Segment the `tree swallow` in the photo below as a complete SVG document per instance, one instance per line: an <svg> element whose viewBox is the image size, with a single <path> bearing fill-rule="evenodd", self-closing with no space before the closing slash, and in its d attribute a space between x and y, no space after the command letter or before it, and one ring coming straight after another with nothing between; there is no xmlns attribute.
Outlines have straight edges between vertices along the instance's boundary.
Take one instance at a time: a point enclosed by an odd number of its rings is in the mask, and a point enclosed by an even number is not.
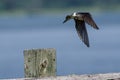
<svg viewBox="0 0 120 80"><path fill-rule="evenodd" d="M66 18L63 22L64 23L71 19L74 19L75 23L75 27L77 31L78 35L80 38L88 48L90 45L89 44L89 40L87 30L85 24L86 23L92 26L93 28L98 29L100 29L98 27L92 18L91 14L87 12L75 12L70 15L67 15Z"/></svg>

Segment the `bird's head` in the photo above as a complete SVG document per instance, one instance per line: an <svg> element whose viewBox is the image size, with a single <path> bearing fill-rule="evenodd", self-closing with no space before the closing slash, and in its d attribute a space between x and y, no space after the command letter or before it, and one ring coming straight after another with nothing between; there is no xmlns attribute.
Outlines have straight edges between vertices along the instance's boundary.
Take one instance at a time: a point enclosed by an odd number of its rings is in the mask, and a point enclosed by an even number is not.
<svg viewBox="0 0 120 80"><path fill-rule="evenodd" d="M62 22L64 23L71 19L71 15L67 15L64 21Z"/></svg>

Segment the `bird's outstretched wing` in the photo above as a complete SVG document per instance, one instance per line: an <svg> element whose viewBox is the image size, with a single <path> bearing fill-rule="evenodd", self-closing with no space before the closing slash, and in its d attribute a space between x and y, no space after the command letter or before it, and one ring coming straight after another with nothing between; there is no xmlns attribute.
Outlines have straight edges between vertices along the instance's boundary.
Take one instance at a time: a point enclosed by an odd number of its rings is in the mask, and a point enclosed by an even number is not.
<svg viewBox="0 0 120 80"><path fill-rule="evenodd" d="M91 13L84 13L83 17L84 21L93 27L93 28L98 29L100 29L98 27L92 18L93 17L89 14Z"/></svg>
<svg viewBox="0 0 120 80"><path fill-rule="evenodd" d="M75 26L79 37L81 38L85 45L87 45L88 48L89 46L89 41L87 31L85 26L85 22L83 21L74 19L75 23Z"/></svg>

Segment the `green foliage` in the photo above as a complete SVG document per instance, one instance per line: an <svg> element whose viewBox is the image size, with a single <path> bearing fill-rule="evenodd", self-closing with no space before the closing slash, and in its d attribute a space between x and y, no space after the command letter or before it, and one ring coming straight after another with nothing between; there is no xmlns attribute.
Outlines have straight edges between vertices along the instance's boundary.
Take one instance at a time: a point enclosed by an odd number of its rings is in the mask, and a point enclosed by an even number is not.
<svg viewBox="0 0 120 80"><path fill-rule="evenodd" d="M93 6L101 8L104 7L108 8L114 6L120 6L120 0L0 0L0 8L1 12L3 10L29 10L27 11L31 10L35 10L48 9L60 9L64 8L79 7L93 7Z"/></svg>

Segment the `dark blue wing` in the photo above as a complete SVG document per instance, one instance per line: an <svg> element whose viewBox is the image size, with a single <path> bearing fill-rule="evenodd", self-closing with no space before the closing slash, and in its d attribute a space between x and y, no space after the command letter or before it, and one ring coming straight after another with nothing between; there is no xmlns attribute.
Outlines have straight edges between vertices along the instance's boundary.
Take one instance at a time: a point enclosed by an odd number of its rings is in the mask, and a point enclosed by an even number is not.
<svg viewBox="0 0 120 80"><path fill-rule="evenodd" d="M89 41L87 31L85 26L85 22L83 21L78 20L74 19L75 21L75 26L79 37L81 38L85 45L87 45L88 48L89 46Z"/></svg>

